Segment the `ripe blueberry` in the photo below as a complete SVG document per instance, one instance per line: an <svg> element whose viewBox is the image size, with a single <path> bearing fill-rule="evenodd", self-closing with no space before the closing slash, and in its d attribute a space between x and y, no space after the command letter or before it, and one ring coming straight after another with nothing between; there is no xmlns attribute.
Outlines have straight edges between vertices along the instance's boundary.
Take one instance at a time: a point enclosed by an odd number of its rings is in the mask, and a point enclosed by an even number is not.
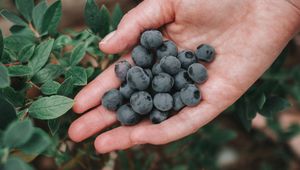
<svg viewBox="0 0 300 170"><path fill-rule="evenodd" d="M122 81L125 81L126 80L126 76L128 71L131 67L131 65L128 61L124 60L122 60L115 64L115 73L118 78Z"/></svg>
<svg viewBox="0 0 300 170"><path fill-rule="evenodd" d="M147 68L151 66L152 66L153 60L153 54L145 48L143 46L139 45L135 47L132 52L132 58L134 62L137 66L139 66L143 68Z"/></svg>
<svg viewBox="0 0 300 170"><path fill-rule="evenodd" d="M181 99L184 104L188 106L194 106L200 103L201 98L201 94L199 90L196 86L192 84L189 84L187 85L183 88L181 89L180 94Z"/></svg>
<svg viewBox="0 0 300 170"><path fill-rule="evenodd" d="M173 108L174 111L178 111L182 109L185 105L182 101L180 96L180 92L175 92L177 93L173 94L174 105Z"/></svg>
<svg viewBox="0 0 300 170"><path fill-rule="evenodd" d="M122 104L123 102L123 98L121 94L118 90L114 89L113 89L109 91L104 94L102 98L102 105L107 109L112 111L116 111Z"/></svg>
<svg viewBox="0 0 300 170"><path fill-rule="evenodd" d="M154 96L153 103L156 109L160 110L161 111L170 111L168 110L172 109L173 105L173 97L168 93L158 93Z"/></svg>
<svg viewBox="0 0 300 170"><path fill-rule="evenodd" d="M185 69L187 69L191 64L196 63L196 58L193 52L191 51L183 50L185 51L181 51L178 55L177 57L181 63L181 67Z"/></svg>
<svg viewBox="0 0 300 170"><path fill-rule="evenodd" d="M150 113L150 119L153 124L158 124L162 122L168 118L169 112L165 112L157 110L158 109L153 109Z"/></svg>
<svg viewBox="0 0 300 170"><path fill-rule="evenodd" d="M215 50L212 46L205 44L203 44L198 46L195 52L197 59L203 61L207 62L211 62L215 57Z"/></svg>
<svg viewBox="0 0 300 170"><path fill-rule="evenodd" d="M190 84L194 83L193 82L191 78L189 76L187 72L188 71L183 70L181 71L174 76L174 82L175 80L174 86L176 90L178 90L182 89L185 85Z"/></svg>
<svg viewBox="0 0 300 170"><path fill-rule="evenodd" d="M181 69L181 64L180 62L176 57L172 56L167 56L163 57L160 61L160 65L163 71L171 75L174 75L178 73Z"/></svg>
<svg viewBox="0 0 300 170"><path fill-rule="evenodd" d="M154 77L152 83L152 89L157 92L169 92L173 86L174 85L174 81L173 76L172 78L169 74L165 73L160 73Z"/></svg>
<svg viewBox="0 0 300 170"><path fill-rule="evenodd" d="M201 64L197 63L193 63L195 64L190 65L188 69L188 74L191 79L195 82L199 84L203 83L207 80L208 76L206 68Z"/></svg>
<svg viewBox="0 0 300 170"><path fill-rule="evenodd" d="M130 102L132 109L136 112L141 115L145 115L149 113L152 109L153 107L153 103L151 95L147 92L143 91L141 91L133 93L131 97L130 98Z"/></svg>
<svg viewBox="0 0 300 170"><path fill-rule="evenodd" d="M127 82L123 82L120 87L119 90L123 97L129 99L127 98L131 98L130 97L134 92L134 90L129 86Z"/></svg>
<svg viewBox="0 0 300 170"><path fill-rule="evenodd" d="M143 90L147 89L150 83L150 78L141 67L135 66L132 67L132 68L128 70L127 75L127 82L128 84L132 89Z"/></svg>
<svg viewBox="0 0 300 170"><path fill-rule="evenodd" d="M134 125L138 123L141 119L141 116L133 111L133 110L130 106L129 104L125 104L127 105L123 105L117 110L116 115L117 113L117 120L121 122L122 125Z"/></svg>
<svg viewBox="0 0 300 170"><path fill-rule="evenodd" d="M170 40L165 40L167 41L164 41L162 45L158 48L156 52L157 58L159 60L163 58L165 56L177 56L178 52L178 49L174 42Z"/></svg>
<svg viewBox="0 0 300 170"><path fill-rule="evenodd" d="M160 63L155 63L152 68L152 71L153 75L158 75L158 74L163 72L163 71L160 66Z"/></svg>
<svg viewBox="0 0 300 170"><path fill-rule="evenodd" d="M148 49L158 48L158 47L162 45L163 41L163 37L160 31L156 30L149 30L147 31L146 31L142 33L140 41L141 45Z"/></svg>

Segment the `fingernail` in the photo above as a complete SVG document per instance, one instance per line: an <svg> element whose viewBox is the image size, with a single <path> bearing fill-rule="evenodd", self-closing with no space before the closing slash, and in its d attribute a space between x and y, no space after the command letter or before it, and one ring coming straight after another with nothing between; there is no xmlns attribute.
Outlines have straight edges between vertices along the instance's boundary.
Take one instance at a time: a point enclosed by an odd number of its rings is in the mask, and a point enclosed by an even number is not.
<svg viewBox="0 0 300 170"><path fill-rule="evenodd" d="M100 43L101 44L105 44L113 37L116 32L117 31L114 31L110 33L106 36L104 38Z"/></svg>

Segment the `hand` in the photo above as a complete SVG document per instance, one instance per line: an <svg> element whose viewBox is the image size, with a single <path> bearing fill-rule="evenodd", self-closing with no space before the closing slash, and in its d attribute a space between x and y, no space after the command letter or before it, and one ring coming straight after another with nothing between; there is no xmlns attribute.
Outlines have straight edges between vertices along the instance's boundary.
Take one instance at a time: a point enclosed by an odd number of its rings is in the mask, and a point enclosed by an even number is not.
<svg viewBox="0 0 300 170"><path fill-rule="evenodd" d="M141 32L147 29L160 28L166 38L173 40L181 49L188 49L195 50L200 43L207 43L215 47L217 54L216 58L211 64L207 65L209 76L208 82L200 86L203 97L202 103L195 107L186 107L177 114L160 124L151 124L148 120L131 127L121 126L102 133L95 139L95 147L98 152L103 153L131 147L138 144L164 144L176 140L193 133L213 119L239 98L261 75L271 64L292 37L299 29L300 14L298 9L287 1L283 0L274 1L246 0L207 1L203 0L146 0L124 16L117 30L106 37L99 45L104 52L111 53L117 53L130 48L136 44ZM69 135L72 140L79 142L114 124L116 120L115 113L106 110L100 105L102 96L107 90L119 87L120 83L114 73L114 66L112 65L82 90L75 98L74 112L81 113L95 107L73 122L69 130ZM130 57L127 55L122 58L130 61Z"/></svg>

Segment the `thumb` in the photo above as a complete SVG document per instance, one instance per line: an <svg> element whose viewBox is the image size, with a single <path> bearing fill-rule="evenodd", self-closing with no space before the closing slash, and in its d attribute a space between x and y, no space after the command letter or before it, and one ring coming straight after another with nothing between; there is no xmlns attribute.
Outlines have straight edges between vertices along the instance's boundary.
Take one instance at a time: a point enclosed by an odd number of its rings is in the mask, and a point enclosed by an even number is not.
<svg viewBox="0 0 300 170"><path fill-rule="evenodd" d="M107 35L99 44L100 49L104 52L112 54L117 53L132 47L133 45L137 43L139 37L142 32L147 29L152 29L161 27L163 25L172 21L174 17L173 12L171 1L163 0L145 0L136 7L127 13L123 18L118 26L117 30Z"/></svg>

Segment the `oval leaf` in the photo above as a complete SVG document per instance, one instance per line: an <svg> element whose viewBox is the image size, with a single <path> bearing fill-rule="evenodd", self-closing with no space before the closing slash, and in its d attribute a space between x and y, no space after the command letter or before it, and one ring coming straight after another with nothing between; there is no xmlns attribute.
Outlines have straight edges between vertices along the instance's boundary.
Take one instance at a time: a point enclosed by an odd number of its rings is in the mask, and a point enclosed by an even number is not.
<svg viewBox="0 0 300 170"><path fill-rule="evenodd" d="M27 24L27 23L14 13L5 9L3 11L2 9L0 13L2 17L11 22L17 25L26 26Z"/></svg>
<svg viewBox="0 0 300 170"><path fill-rule="evenodd" d="M87 0L85 7L84 16L85 21L87 26L96 34L98 33L101 28L101 23L99 10L97 5L94 0Z"/></svg>
<svg viewBox="0 0 300 170"><path fill-rule="evenodd" d="M121 9L119 4L116 4L116 5L113 11L112 16L112 25L114 29L116 29L124 14L123 13Z"/></svg>
<svg viewBox="0 0 300 170"><path fill-rule="evenodd" d="M22 63L29 61L34 53L35 47L35 45L26 45L28 46L24 46L21 50L18 57L19 61L24 62Z"/></svg>
<svg viewBox="0 0 300 170"><path fill-rule="evenodd" d="M42 33L48 32L51 35L55 34L62 15L62 8L61 1L59 0L55 2L49 7L44 15L42 23Z"/></svg>
<svg viewBox="0 0 300 170"><path fill-rule="evenodd" d="M71 108L73 104L73 100L69 98L62 96L57 95L53 95L53 96L41 98L34 102L33 103L29 108L29 115L35 118L44 120L53 119L59 117L67 112Z"/></svg>
<svg viewBox="0 0 300 170"><path fill-rule="evenodd" d="M50 95L57 94L58 88L59 90L60 84L58 82L50 80L51 81L48 81L44 84L41 86L41 90L43 94L48 95Z"/></svg>
<svg viewBox="0 0 300 170"><path fill-rule="evenodd" d="M38 45L35 51L34 55L28 64L32 67L33 73L36 73L38 71L45 65L48 60L51 53L52 47L53 47L54 41L53 39L48 39L50 40L45 41Z"/></svg>
<svg viewBox="0 0 300 170"><path fill-rule="evenodd" d="M33 71L32 73L32 68L27 66L21 65L18 65L14 66L8 67L9 76L14 77L21 76L25 76L32 75Z"/></svg>
<svg viewBox="0 0 300 170"><path fill-rule="evenodd" d="M37 155L41 153L46 150L49 145L50 145L51 141L51 140L48 134L42 130L38 128L35 128L32 136L31 136L30 140L23 145L19 147L24 153L28 154L32 154Z"/></svg>
<svg viewBox="0 0 300 170"><path fill-rule="evenodd" d="M73 67L69 70L68 70L66 74L66 78L72 77L73 81L73 84L76 85L80 86L88 84L87 83L87 75L85 69L82 67L77 66Z"/></svg>
<svg viewBox="0 0 300 170"><path fill-rule="evenodd" d="M25 17L27 21L31 21L32 16L32 12L34 5L34 4L33 0L15 0L16 6L20 13Z"/></svg>
<svg viewBox="0 0 300 170"><path fill-rule="evenodd" d="M85 56L86 48L85 50L85 46L84 44L80 44L74 48L71 54L70 61L71 65L74 66L78 64L83 58Z"/></svg>
<svg viewBox="0 0 300 170"><path fill-rule="evenodd" d="M11 148L18 147L26 143L31 137L33 133L34 129L31 121L27 119L27 120L22 121L18 121L11 123L5 131L3 135L3 144L6 146Z"/></svg>
<svg viewBox="0 0 300 170"><path fill-rule="evenodd" d="M35 27L38 31L40 34L42 31L42 23L44 15L47 9L47 4L45 0L42 1L34 7L33 11L32 12L32 19Z"/></svg>
<svg viewBox="0 0 300 170"><path fill-rule="evenodd" d="M101 14L99 14L100 16L100 26L99 33L100 37L104 37L105 35L109 33L110 19L110 15L108 10L105 5L102 5L102 6L99 13Z"/></svg>

